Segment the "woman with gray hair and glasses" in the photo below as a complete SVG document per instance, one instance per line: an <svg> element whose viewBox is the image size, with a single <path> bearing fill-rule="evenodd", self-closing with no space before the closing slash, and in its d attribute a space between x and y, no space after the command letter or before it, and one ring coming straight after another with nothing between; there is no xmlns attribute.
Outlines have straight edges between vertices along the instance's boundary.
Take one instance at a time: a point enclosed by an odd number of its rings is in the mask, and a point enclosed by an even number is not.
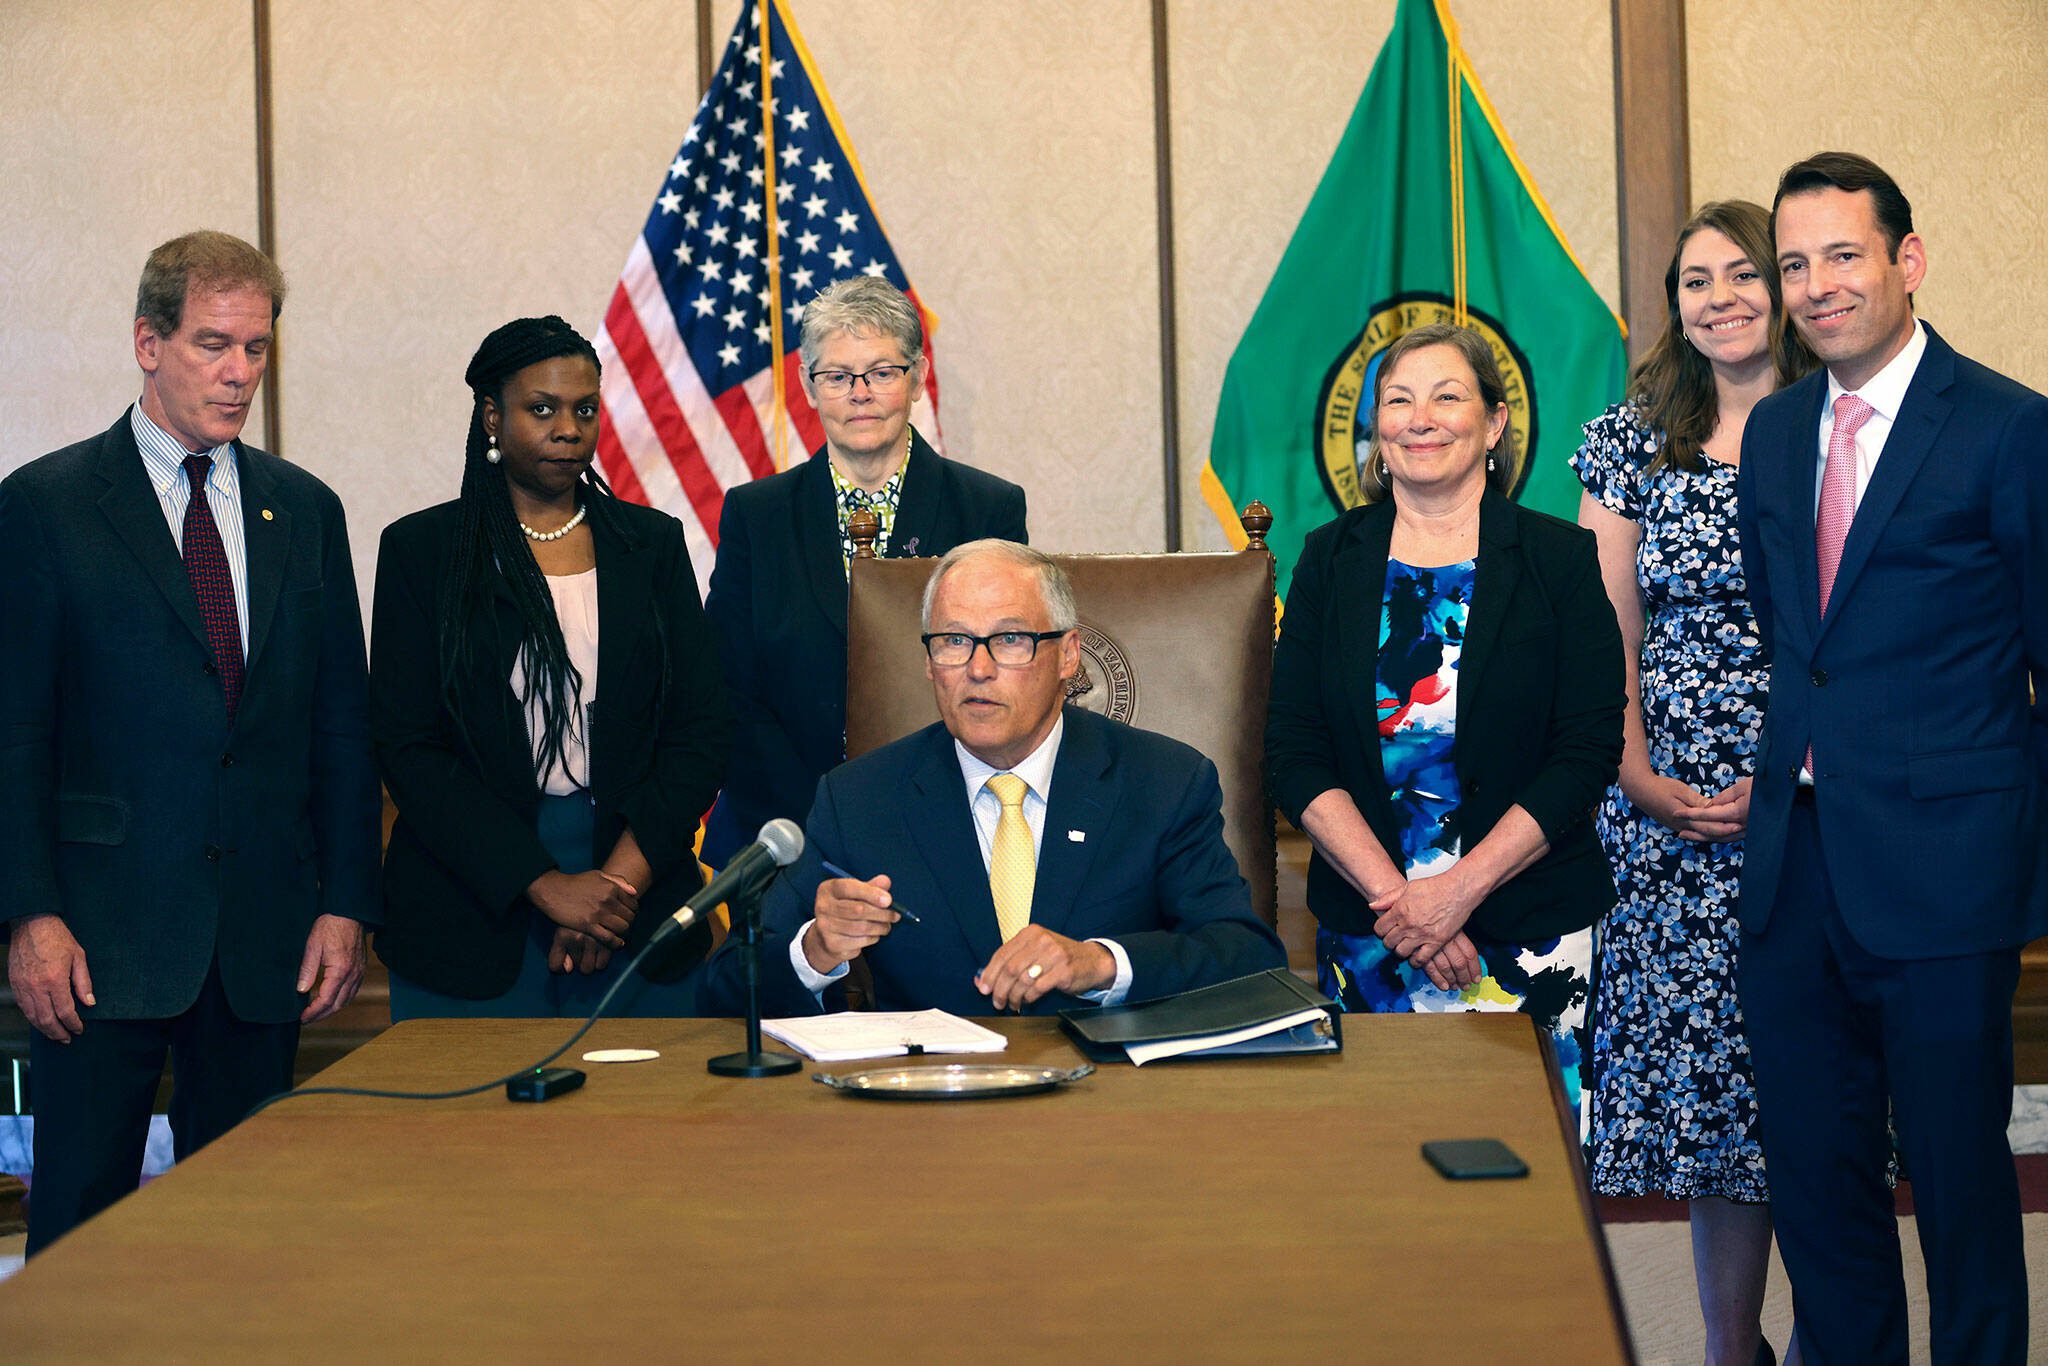
<svg viewBox="0 0 2048 1366"><path fill-rule="evenodd" d="M803 389L823 428L823 445L802 465L727 492L706 608L721 632L726 680L738 727L728 782L707 822L702 857L715 868L754 839L761 825L777 817L804 818L820 777L844 759L847 576L853 551L847 520L855 510L873 510L881 524L875 553L887 557L939 556L960 543L988 537L1026 541L1025 493L1016 485L940 456L910 424L929 375L922 325L915 303L886 279L860 275L829 285L805 307L799 339Z"/></svg>

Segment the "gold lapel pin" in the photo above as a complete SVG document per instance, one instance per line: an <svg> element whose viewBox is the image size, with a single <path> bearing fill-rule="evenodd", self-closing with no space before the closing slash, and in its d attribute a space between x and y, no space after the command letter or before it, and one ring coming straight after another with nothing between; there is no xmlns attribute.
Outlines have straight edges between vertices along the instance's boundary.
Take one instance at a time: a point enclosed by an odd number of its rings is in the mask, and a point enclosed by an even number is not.
<svg viewBox="0 0 2048 1366"><path fill-rule="evenodd" d="M272 510L265 508L261 510L261 517L266 521L274 520Z"/></svg>

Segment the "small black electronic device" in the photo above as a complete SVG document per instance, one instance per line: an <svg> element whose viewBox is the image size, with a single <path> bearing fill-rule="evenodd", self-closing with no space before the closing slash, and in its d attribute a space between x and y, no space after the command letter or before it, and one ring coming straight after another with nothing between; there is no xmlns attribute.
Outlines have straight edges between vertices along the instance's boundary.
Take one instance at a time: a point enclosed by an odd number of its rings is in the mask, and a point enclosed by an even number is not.
<svg viewBox="0 0 2048 1366"><path fill-rule="evenodd" d="M542 1102L579 1088L585 1083L586 1075L580 1068L547 1067L534 1069L506 1080L506 1093L509 1100L527 1102Z"/></svg>
<svg viewBox="0 0 2048 1366"><path fill-rule="evenodd" d="M1421 1146L1422 1155L1445 1178L1456 1180L1518 1178L1528 1176L1529 1168L1513 1151L1496 1138L1426 1141Z"/></svg>

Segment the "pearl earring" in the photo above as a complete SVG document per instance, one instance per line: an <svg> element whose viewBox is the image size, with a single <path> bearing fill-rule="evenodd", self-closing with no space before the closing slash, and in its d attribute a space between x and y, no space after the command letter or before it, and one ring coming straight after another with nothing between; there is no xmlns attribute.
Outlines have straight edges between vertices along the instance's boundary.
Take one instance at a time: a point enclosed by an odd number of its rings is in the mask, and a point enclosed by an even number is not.
<svg viewBox="0 0 2048 1366"><path fill-rule="evenodd" d="M496 438L493 434L488 436L489 448L485 457L489 463L498 464L502 458L502 454L497 447Z"/></svg>
<svg viewBox="0 0 2048 1366"><path fill-rule="evenodd" d="M1497 468L1496 458L1493 452L1489 450L1487 461L1487 469L1489 473L1495 472Z"/></svg>

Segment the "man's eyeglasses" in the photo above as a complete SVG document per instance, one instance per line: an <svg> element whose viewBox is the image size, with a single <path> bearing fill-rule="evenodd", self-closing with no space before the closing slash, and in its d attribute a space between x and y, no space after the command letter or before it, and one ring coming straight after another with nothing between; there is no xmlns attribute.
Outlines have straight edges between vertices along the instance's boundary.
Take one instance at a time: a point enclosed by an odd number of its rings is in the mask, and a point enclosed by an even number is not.
<svg viewBox="0 0 2048 1366"><path fill-rule="evenodd" d="M1034 660L1040 642L1060 639L1067 632L1055 630L1046 632L1006 631L984 636L955 632L926 633L921 636L931 663L940 667L959 667L968 664L977 649L985 646L994 662L1002 667L1024 667Z"/></svg>
<svg viewBox="0 0 2048 1366"><path fill-rule="evenodd" d="M823 369L810 372L810 378L816 391L823 397L840 398L850 393L856 381L864 382L871 394L892 394L903 386L912 366L886 363L858 373L841 370Z"/></svg>

